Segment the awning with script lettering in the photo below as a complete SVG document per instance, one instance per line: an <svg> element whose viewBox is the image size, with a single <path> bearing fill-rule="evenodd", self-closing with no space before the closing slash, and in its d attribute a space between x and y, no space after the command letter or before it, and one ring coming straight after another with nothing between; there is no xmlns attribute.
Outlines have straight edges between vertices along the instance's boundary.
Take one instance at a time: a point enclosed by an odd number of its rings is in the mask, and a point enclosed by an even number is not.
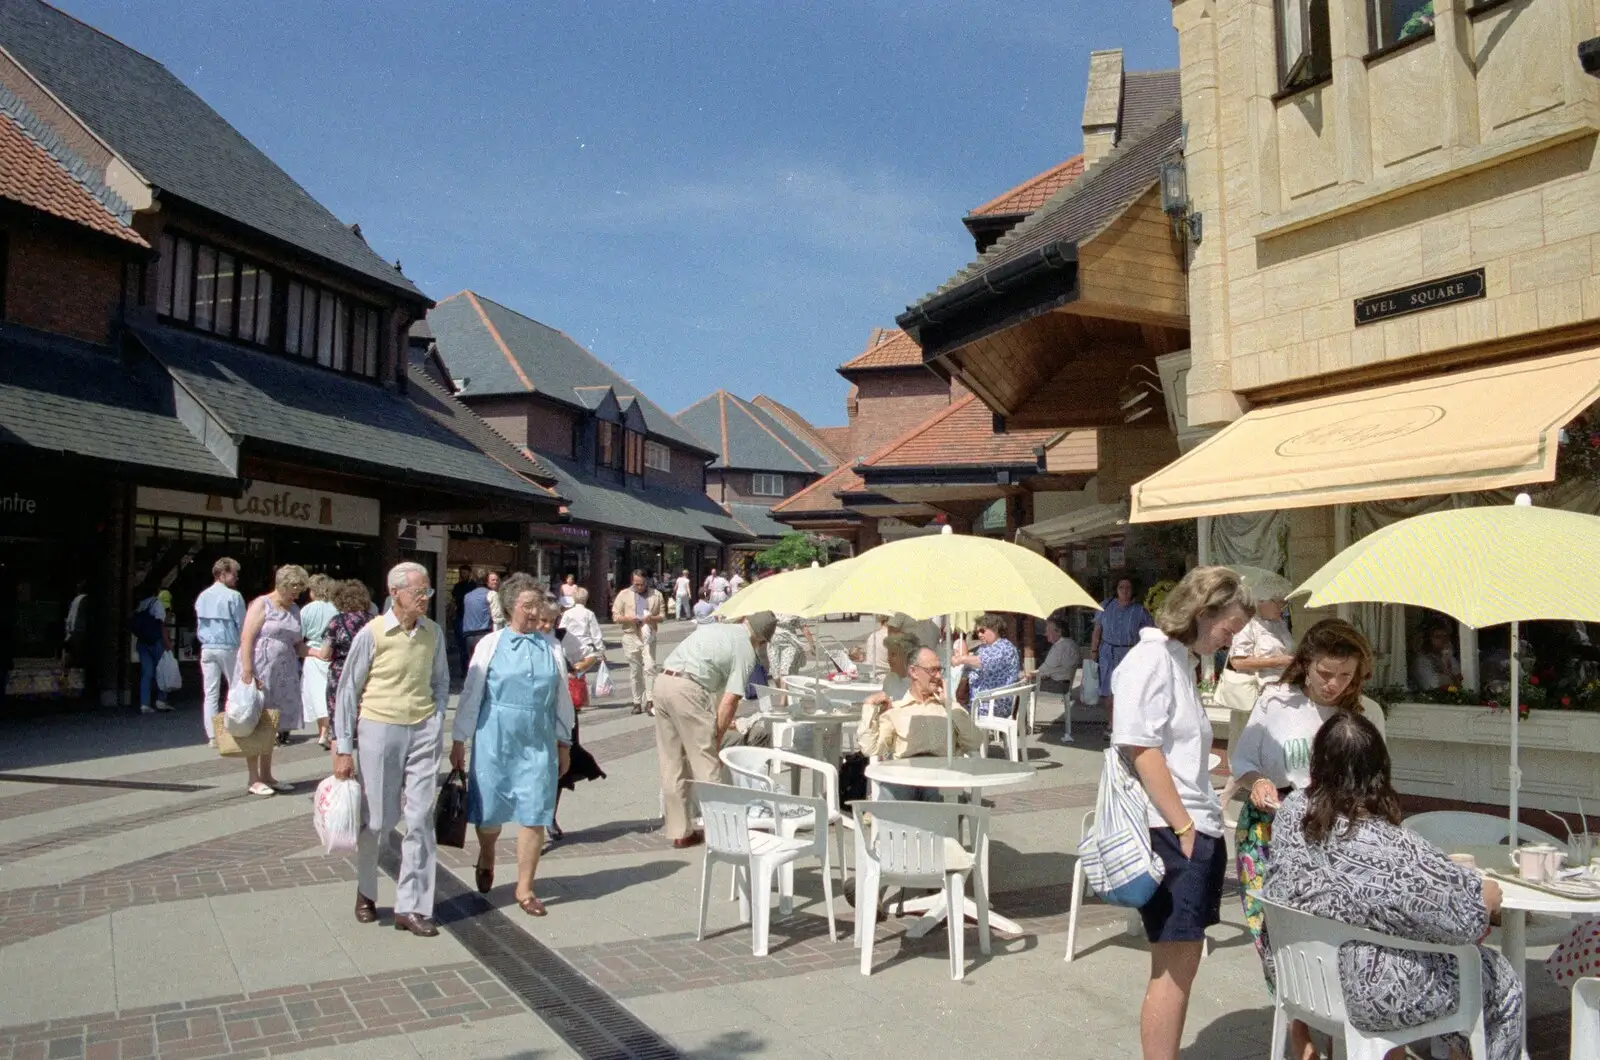
<svg viewBox="0 0 1600 1060"><path fill-rule="evenodd" d="M1505 487L1554 480L1560 429L1600 396L1600 349L1590 349L1446 374L1344 394L1254 409L1184 456L1131 488L1132 523L1411 497Z"/></svg>

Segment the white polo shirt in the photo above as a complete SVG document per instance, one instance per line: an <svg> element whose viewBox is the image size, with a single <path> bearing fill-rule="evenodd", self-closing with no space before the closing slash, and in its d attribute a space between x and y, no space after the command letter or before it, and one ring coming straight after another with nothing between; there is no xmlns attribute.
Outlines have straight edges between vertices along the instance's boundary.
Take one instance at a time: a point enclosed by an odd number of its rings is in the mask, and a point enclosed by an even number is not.
<svg viewBox="0 0 1600 1060"><path fill-rule="evenodd" d="M1194 661L1186 646L1170 639L1156 627L1141 628L1138 641L1112 675L1112 693L1115 698L1112 744L1121 746L1161 748L1177 791L1198 832L1215 837L1223 836L1222 806L1210 784L1209 758L1212 742L1212 727L1201 702L1194 678ZM1152 803L1148 818L1151 827L1169 827L1168 823Z"/></svg>

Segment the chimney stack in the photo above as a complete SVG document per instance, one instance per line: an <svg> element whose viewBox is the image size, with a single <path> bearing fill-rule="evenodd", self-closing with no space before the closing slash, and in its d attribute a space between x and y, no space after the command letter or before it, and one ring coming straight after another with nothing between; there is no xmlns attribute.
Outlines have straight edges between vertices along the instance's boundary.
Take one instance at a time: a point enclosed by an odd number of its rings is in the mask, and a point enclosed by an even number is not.
<svg viewBox="0 0 1600 1060"><path fill-rule="evenodd" d="M1084 160L1086 168L1093 165L1111 151L1118 139L1123 86L1123 54L1121 49L1091 51L1082 123Z"/></svg>

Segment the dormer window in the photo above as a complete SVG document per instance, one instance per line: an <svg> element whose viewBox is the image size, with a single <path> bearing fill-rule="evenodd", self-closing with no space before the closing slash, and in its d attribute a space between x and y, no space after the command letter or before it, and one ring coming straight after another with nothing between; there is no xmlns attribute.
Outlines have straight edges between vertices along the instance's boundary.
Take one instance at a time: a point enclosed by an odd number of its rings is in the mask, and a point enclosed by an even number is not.
<svg viewBox="0 0 1600 1060"><path fill-rule="evenodd" d="M622 445L619 436L623 429L617 424L604 420L597 422L597 466L605 468L620 468L622 461Z"/></svg>
<svg viewBox="0 0 1600 1060"><path fill-rule="evenodd" d="M625 471L626 475L642 476L644 472L644 436L637 431L625 430Z"/></svg>
<svg viewBox="0 0 1600 1060"><path fill-rule="evenodd" d="M160 240L160 259L157 265L157 315L167 321L179 323L213 334L263 346L269 342L274 275L263 266L211 245L166 232Z"/></svg>
<svg viewBox="0 0 1600 1060"><path fill-rule="evenodd" d="M379 312L374 308L325 289L291 280L287 288L284 342L284 351L338 371L374 378L379 372Z"/></svg>

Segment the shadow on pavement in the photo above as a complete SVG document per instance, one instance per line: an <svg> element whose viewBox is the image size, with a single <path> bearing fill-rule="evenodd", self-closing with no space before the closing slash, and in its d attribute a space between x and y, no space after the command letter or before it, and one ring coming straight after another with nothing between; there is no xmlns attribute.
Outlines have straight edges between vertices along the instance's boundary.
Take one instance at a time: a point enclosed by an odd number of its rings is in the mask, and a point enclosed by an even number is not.
<svg viewBox="0 0 1600 1060"><path fill-rule="evenodd" d="M662 860L631 866L583 872L568 876L539 876L538 883L548 886L555 896L546 899L548 905L567 904L609 896L633 886L660 881L690 867L685 862Z"/></svg>
<svg viewBox="0 0 1600 1060"><path fill-rule="evenodd" d="M1237 1060L1241 1057L1267 1055L1271 1040L1272 1008L1265 1006L1261 1008L1241 1010L1227 1013L1200 1030L1192 1044L1183 1050L1184 1060Z"/></svg>
<svg viewBox="0 0 1600 1060"><path fill-rule="evenodd" d="M27 717L10 717L0 720L0 768L14 770L52 766L119 756L192 747L203 750L206 744L197 701L175 703L173 712L141 715L135 707L91 708L65 713L43 714Z"/></svg>

